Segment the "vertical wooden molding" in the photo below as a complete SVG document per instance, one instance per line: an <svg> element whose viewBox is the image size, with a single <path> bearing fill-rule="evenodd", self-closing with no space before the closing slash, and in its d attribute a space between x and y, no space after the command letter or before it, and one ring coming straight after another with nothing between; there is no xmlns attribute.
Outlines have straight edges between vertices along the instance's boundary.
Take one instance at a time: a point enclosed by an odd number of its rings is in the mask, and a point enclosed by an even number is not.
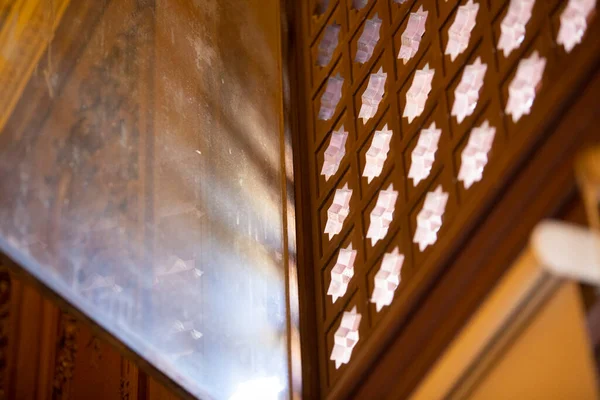
<svg viewBox="0 0 600 400"><path fill-rule="evenodd" d="M3 268L0 271L0 400L8 399L8 381L7 377L8 351L10 324L10 310L11 288L11 279L7 270Z"/></svg>
<svg viewBox="0 0 600 400"><path fill-rule="evenodd" d="M121 358L121 365L120 394L120 400L134 400L138 398L138 370L136 366L130 361L124 358Z"/></svg>
<svg viewBox="0 0 600 400"><path fill-rule="evenodd" d="M58 342L57 355L54 375L53 392L52 399L67 399L69 394L70 384L73 378L75 367L75 358L77 350L77 343L78 327L75 318L68 314L62 313L60 323L60 333Z"/></svg>

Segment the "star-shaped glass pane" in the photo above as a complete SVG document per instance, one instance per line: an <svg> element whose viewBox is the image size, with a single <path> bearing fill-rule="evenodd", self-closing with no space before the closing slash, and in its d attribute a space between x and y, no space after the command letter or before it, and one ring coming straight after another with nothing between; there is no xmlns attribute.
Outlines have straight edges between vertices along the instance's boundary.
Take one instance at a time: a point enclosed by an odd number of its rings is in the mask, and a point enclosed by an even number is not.
<svg viewBox="0 0 600 400"><path fill-rule="evenodd" d="M568 4L561 14L560 19L561 23L557 39L557 43L563 46L568 54L575 46L580 43L587 29L589 19L596 7L596 0L569 0Z"/></svg>
<svg viewBox="0 0 600 400"><path fill-rule="evenodd" d="M370 223L366 237L371 239L371 245L373 246L387 235L389 227L393 219L393 214L395 210L395 204L399 193L393 189L393 184L390 184L387 190L380 190L376 204L370 215Z"/></svg>
<svg viewBox="0 0 600 400"><path fill-rule="evenodd" d="M501 33L498 44L498 49L503 51L504 56L507 57L510 53L521 45L525 37L526 30L526 26L532 15L532 10L536 0L511 0L508 11L501 24Z"/></svg>
<svg viewBox="0 0 600 400"><path fill-rule="evenodd" d="M380 30L382 21L377 14L372 18L367 20L364 26L363 31L357 43L357 52L355 58L355 62L363 64L370 59L377 44L380 38Z"/></svg>
<svg viewBox="0 0 600 400"><path fill-rule="evenodd" d="M360 110L359 117L363 119L363 124L375 116L385 93L385 85L387 77L387 73L384 73L381 67L378 72L370 75L368 86L362 96L362 105Z"/></svg>
<svg viewBox="0 0 600 400"><path fill-rule="evenodd" d="M343 188L336 190L332 204L327 211L328 217L324 232L329 235L329 240L341 231L344 222L349 213L349 205L352 194L352 190L348 188L348 184L345 184Z"/></svg>
<svg viewBox="0 0 600 400"><path fill-rule="evenodd" d="M467 49L471 34L476 24L476 19L479 8L479 4L473 2L473 0L469 0L465 5L459 6L453 23L449 29L449 37L445 52L446 55L450 55L452 61L454 61L458 55L462 53Z"/></svg>
<svg viewBox="0 0 600 400"><path fill-rule="evenodd" d="M407 118L410 124L413 120L413 119L421 115L424 109L430 92L432 88L432 81L434 76L435 70L430 68L428 63L424 68L416 71L410 88L409 89L406 94L406 102L403 114L403 117Z"/></svg>
<svg viewBox="0 0 600 400"><path fill-rule="evenodd" d="M352 248L352 243L346 249L340 249L336 263L331 272L331 282L327 294L332 296L332 302L335 303L337 299L343 296L346 292L350 281L354 275L354 263L358 252Z"/></svg>
<svg viewBox="0 0 600 400"><path fill-rule="evenodd" d="M317 64L322 67L327 66L331 61L334 52L338 45L341 26L337 24L333 24L326 27L322 38L319 44L318 51Z"/></svg>
<svg viewBox="0 0 600 400"><path fill-rule="evenodd" d="M425 32L425 26L428 14L428 11L424 11L422 6L415 12L410 14L407 26L401 37L401 47L398 55L398 59L402 59L405 65L418 51L422 37Z"/></svg>
<svg viewBox="0 0 600 400"><path fill-rule="evenodd" d="M487 120L480 126L475 128L471 131L467 145L462 152L461 159L462 163L459 171L458 180L463 182L465 189L469 189L473 183L481 180L484 169L488 161L488 154L492 147L496 131L495 127L490 127L489 123Z"/></svg>
<svg viewBox="0 0 600 400"><path fill-rule="evenodd" d="M546 64L546 59L539 56L538 52L534 51L530 57L521 60L519 64L515 75L509 86L509 96L505 111L512 116L512 120L516 123L523 115L528 115L535 99L537 90L542 78Z"/></svg>
<svg viewBox="0 0 600 400"><path fill-rule="evenodd" d="M436 189L436 190L427 194L422 209L417 216L417 227L413 239L413 243L419 244L419 250L424 251L429 245L433 245L437 240L437 234L442 225L442 217L444 213L448 198L448 193L443 192L442 186L440 184Z"/></svg>
<svg viewBox="0 0 600 400"><path fill-rule="evenodd" d="M342 91L344 80L339 73L335 76L329 78L327 84L326 89L321 98L321 105L318 117L319 120L330 120L333 116L335 112L337 106L342 96Z"/></svg>
<svg viewBox="0 0 600 400"><path fill-rule="evenodd" d="M451 115L455 116L459 124L468 116L472 115L477 105L480 89L482 88L484 81L484 77L487 70L487 64L482 64L479 56L474 63L465 67L461 80L455 90L455 96L454 103L452 108Z"/></svg>
<svg viewBox="0 0 600 400"><path fill-rule="evenodd" d="M366 153L366 161L362 176L367 178L369 184L373 179L381 174L385 162L390 148L390 142L392 137L393 131L389 130L387 123L382 130L377 130L374 135L370 147Z"/></svg>
<svg viewBox="0 0 600 400"><path fill-rule="evenodd" d="M413 180L413 185L416 187L420 182L428 177L431 171L435 158L438 147L439 140L441 136L441 129L437 129L434 121L427 129L422 129L416 146L411 155L411 166L409 172L408 177Z"/></svg>
<svg viewBox="0 0 600 400"><path fill-rule="evenodd" d="M395 292L399 285L401 280L401 271L404 260L404 255L399 253L397 246L391 253L386 253L383 258L380 268L374 278L374 287L371 299L370 301L376 304L377 313L385 306L391 305Z"/></svg>
<svg viewBox="0 0 600 400"><path fill-rule="evenodd" d="M354 306L350 312L344 312L339 326L334 335L334 345L330 356L330 360L335 362L336 369L339 369L340 366L349 362L354 348L359 340L359 329L361 318L361 314L357 313L356 306Z"/></svg>
<svg viewBox="0 0 600 400"><path fill-rule="evenodd" d="M324 153L324 162L322 167L321 174L325 176L325 180L328 181L330 177L336 174L339 168L340 163L345 155L345 146L348 136L348 132L344 130L343 124L338 131L332 132L330 141L328 146Z"/></svg>

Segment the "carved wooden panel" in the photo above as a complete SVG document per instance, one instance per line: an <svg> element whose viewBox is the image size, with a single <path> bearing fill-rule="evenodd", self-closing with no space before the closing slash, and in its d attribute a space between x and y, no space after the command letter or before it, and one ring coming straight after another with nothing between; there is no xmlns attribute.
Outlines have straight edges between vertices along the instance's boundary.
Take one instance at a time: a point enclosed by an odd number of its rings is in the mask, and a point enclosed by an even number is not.
<svg viewBox="0 0 600 400"><path fill-rule="evenodd" d="M321 4L322 11L303 6L303 104L305 134L300 134L307 153L301 172L308 177L315 291L321 389L324 396L333 388L391 308L403 307L436 274L436 261L452 248L462 229L472 222L481 200L505 174L539 130L531 116L549 108L545 96L557 97L573 89L555 84L568 60L566 48L557 44L560 16L567 6L567 1L464 0L460 1L406 0L369 0L359 7L352 0L334 0ZM340 26L337 46L329 44L330 63L316 57L331 26ZM348 137L334 154L330 150L340 131ZM367 31L371 22L381 19L378 35ZM349 248L353 250L351 268L343 261ZM389 129L392 133L389 144L381 142L381 135ZM369 43L359 43L364 35L376 38ZM359 321L348 319L356 311L360 316ZM574 56L583 57L575 48ZM331 168L333 158L338 168Z"/></svg>

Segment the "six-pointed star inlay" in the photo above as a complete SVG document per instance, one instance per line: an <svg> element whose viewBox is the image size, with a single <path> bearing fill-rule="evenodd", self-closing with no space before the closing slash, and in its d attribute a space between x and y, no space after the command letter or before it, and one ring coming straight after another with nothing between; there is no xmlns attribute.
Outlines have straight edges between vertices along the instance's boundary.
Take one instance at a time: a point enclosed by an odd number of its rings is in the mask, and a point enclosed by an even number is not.
<svg viewBox="0 0 600 400"><path fill-rule="evenodd" d="M338 189L336 190L332 204L329 208L327 213L328 217L324 232L329 235L329 240L341 231L344 222L349 213L349 205L353 190L348 188L347 182L342 189Z"/></svg>
<svg viewBox="0 0 600 400"><path fill-rule="evenodd" d="M490 126L487 119L482 125L473 129L470 134L468 142L461 155L461 165L458 176L458 180L463 182L465 189L469 189L474 182L478 182L482 179L483 171L488 161L488 154L492 147L495 135L496 128Z"/></svg>
<svg viewBox="0 0 600 400"><path fill-rule="evenodd" d="M336 262L331 271L331 280L327 294L332 296L332 302L335 303L337 299L343 296L346 292L350 281L354 275L354 264L357 254L357 250L353 250L352 243L346 248L340 249Z"/></svg>
<svg viewBox="0 0 600 400"><path fill-rule="evenodd" d="M476 24L476 19L479 8L479 4L473 2L473 0L469 0L465 5L459 6L453 23L450 27L448 32L449 36L445 51L445 55L449 55L452 61L453 61L462 53L467 49L470 39L471 33Z"/></svg>
<svg viewBox="0 0 600 400"><path fill-rule="evenodd" d="M526 30L526 26L532 15L532 10L536 0L511 0L507 13L501 23L501 34L498 43L498 49L503 51L504 57L508 57L510 53L521 45L525 37Z"/></svg>
<svg viewBox="0 0 600 400"><path fill-rule="evenodd" d="M451 115L455 116L459 124L468 116L472 115L477 105L479 98L479 92L483 85L485 76L487 69L487 64L482 64L479 56L474 63L466 66L462 75L461 80L454 92L455 96L454 103L452 108Z"/></svg>
<svg viewBox="0 0 600 400"><path fill-rule="evenodd" d="M410 124L413 120L413 119L421 115L424 110L429 94L432 88L432 81L434 76L435 70L429 68L429 64L426 64L424 68L416 71L411 85L406 94L406 102L403 114L403 117L407 118Z"/></svg>
<svg viewBox="0 0 600 400"><path fill-rule="evenodd" d="M360 111L359 116L363 121L365 125L367 121L375 116L385 93L385 85L388 74L383 72L382 66L378 71L378 72L370 75L368 85L362 96L362 105Z"/></svg>
<svg viewBox="0 0 600 400"><path fill-rule="evenodd" d="M392 302L395 292L399 285L401 280L401 271L404 260L404 255L399 253L398 246L390 253L386 253L383 258L380 268L374 278L374 287L370 302L377 304L376 305L377 313L385 306L389 306Z"/></svg>
<svg viewBox="0 0 600 400"><path fill-rule="evenodd" d="M433 245L437 240L437 234L442 225L442 217L444 213L448 198L448 193L444 192L440 184L436 189L436 190L427 194L422 209L417 216L417 227L413 238L413 242L418 245L420 251L424 251L429 245Z"/></svg>
<svg viewBox="0 0 600 400"><path fill-rule="evenodd" d="M386 190L381 190L379 193L376 204L370 215L370 223L366 237L371 239L371 245L373 246L380 240L386 237L390 225L393 219L393 214L395 210L395 204L398 197L398 192L394 190L393 184L390 184Z"/></svg>
<svg viewBox="0 0 600 400"><path fill-rule="evenodd" d="M563 46L566 52L569 53L576 45L580 43L587 29L588 24L588 20L596 7L596 0L569 0L568 4L561 14L560 19L561 23L557 38L557 43Z"/></svg>
<svg viewBox="0 0 600 400"><path fill-rule="evenodd" d="M353 350L359 339L359 329L361 318L361 314L357 313L356 305L351 310L351 311L343 313L340 324L334 335L334 345L330 356L330 360L335 362L336 369L339 369L340 366L349 362Z"/></svg>
<svg viewBox="0 0 600 400"><path fill-rule="evenodd" d="M402 59L405 65L418 51L422 37L425 32L425 26L428 14L428 11L425 12L422 5L417 11L410 14L407 26L401 37L401 47L398 55L398 59Z"/></svg>
<svg viewBox="0 0 600 400"><path fill-rule="evenodd" d="M439 140L441 135L441 129L437 129L434 121L429 127L430 128L422 129L415 148L411 154L411 166L409 171L408 178L413 180L413 186L417 186L419 182L428 177L431 171L435 158L435 153L437 152Z"/></svg>
<svg viewBox="0 0 600 400"><path fill-rule="evenodd" d="M393 133L392 131L388 129L387 123L382 130L375 131L370 147L366 153L366 161L362 176L367 178L369 184L373 179L381 174L385 162L390 148L390 143Z"/></svg>
<svg viewBox="0 0 600 400"><path fill-rule="evenodd" d="M322 167L321 174L325 176L326 181L330 179L330 177L336 174L339 168L340 163L345 155L346 151L345 147L348 135L347 130L346 132L343 125L336 131L332 132L330 141L328 146L324 153L324 162Z"/></svg>
<svg viewBox="0 0 600 400"><path fill-rule="evenodd" d="M536 92L541 81L546 65L546 59L539 56L538 52L534 51L530 57L522 59L519 64L515 75L509 86L509 96L505 111L508 114L512 116L512 120L516 123L523 115L528 115L530 111L536 96Z"/></svg>

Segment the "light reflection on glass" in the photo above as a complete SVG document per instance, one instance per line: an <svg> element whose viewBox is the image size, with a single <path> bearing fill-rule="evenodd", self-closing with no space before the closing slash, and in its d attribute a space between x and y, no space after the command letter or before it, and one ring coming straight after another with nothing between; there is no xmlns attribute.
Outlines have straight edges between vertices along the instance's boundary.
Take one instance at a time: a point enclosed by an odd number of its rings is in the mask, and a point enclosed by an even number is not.
<svg viewBox="0 0 600 400"><path fill-rule="evenodd" d="M88 2L70 2L53 40L76 40L65 54L54 52L50 73L44 64L34 71L21 97L0 138L0 248L45 283L190 392L201 398L290 397L285 275L284 226L282 187L291 172L281 169L280 121L279 8L257 0L229 5L213 0L185 4L170 0L143 1L125 0L96 5ZM297 333L292 322L292 345L297 346Z"/></svg>

